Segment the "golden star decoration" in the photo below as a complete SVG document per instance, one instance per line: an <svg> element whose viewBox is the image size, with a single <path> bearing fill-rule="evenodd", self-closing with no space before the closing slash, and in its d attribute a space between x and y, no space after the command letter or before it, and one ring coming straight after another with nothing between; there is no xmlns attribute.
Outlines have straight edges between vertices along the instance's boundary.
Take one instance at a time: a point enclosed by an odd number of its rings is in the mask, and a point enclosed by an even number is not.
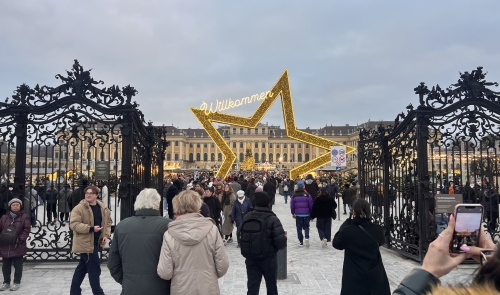
<svg viewBox="0 0 500 295"><path fill-rule="evenodd" d="M223 162L217 173L217 177L226 177L229 173L233 164L236 160L236 156L232 151L230 147L222 136L217 130L213 124L215 122L249 128L255 128L275 101L278 96L281 96L282 108L286 132L287 137L327 150L326 153L290 170L290 178L295 179L296 177L311 171L314 169L330 163L330 147L343 145L334 141L301 131L296 128L291 94L287 69L284 72L252 116L248 117L244 117L216 112L212 112L196 108L191 108L191 110L204 128L225 157ZM346 145L346 154L354 152L355 148Z"/></svg>

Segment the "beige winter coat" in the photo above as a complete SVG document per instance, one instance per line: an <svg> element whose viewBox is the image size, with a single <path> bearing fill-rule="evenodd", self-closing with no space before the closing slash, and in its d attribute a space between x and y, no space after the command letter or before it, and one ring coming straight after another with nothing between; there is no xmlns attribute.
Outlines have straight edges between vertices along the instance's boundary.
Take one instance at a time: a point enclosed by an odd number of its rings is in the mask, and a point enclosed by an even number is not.
<svg viewBox="0 0 500 295"><path fill-rule="evenodd" d="M231 204L227 205L221 202L223 215L224 215L224 222L221 227L221 234L224 235L228 235L232 234L234 227L233 223L231 221L231 216L233 209L234 203L236 199L235 195L231 193L230 198L230 203Z"/></svg>
<svg viewBox="0 0 500 295"><path fill-rule="evenodd" d="M90 228L94 226L94 220L92 210L88 202L84 199L76 206L75 206L71 212L70 223L70 227L73 232L73 238L72 253L93 253L94 249L94 232L90 232ZM98 244L103 247L102 243L103 237L109 238L111 234L111 229L112 221L110 211L105 204L98 200L97 201L97 205L99 205L101 209L102 219L102 225L101 223L102 230L100 235Z"/></svg>
<svg viewBox="0 0 500 295"><path fill-rule="evenodd" d="M169 223L167 232L165 232L157 270L159 276L166 280L171 280L171 294L194 295L216 295L220 294L218 279L225 275L229 266L228 256L218 230L212 219L203 217L200 213L189 213L178 217L173 221Z"/></svg>

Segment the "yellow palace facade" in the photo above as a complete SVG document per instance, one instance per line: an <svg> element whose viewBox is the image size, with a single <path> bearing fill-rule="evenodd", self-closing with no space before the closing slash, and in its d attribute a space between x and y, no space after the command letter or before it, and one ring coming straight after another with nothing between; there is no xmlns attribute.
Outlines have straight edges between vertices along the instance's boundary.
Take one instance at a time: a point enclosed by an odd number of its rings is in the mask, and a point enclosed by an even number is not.
<svg viewBox="0 0 500 295"><path fill-rule="evenodd" d="M248 143L258 168L270 167L269 168L291 169L327 152L323 149L299 142L286 136L286 130L278 126L274 126L267 124L260 124L255 128L246 128L229 125L221 125L217 129L235 154L237 158L233 168L238 170L245 156ZM167 139L171 142L166 151L164 168L168 170L177 168L186 169L190 168L211 169L220 166L223 160L223 155L203 128L195 129L191 128L183 129L172 126L168 126ZM343 126L335 126L331 125L316 129L308 128L300 130L332 140L344 145L352 146L356 148L359 137L358 128L374 128L381 123L385 125L389 122L369 121L362 124L354 126L347 125ZM357 158L356 153L351 153L347 160L347 167L357 168Z"/></svg>

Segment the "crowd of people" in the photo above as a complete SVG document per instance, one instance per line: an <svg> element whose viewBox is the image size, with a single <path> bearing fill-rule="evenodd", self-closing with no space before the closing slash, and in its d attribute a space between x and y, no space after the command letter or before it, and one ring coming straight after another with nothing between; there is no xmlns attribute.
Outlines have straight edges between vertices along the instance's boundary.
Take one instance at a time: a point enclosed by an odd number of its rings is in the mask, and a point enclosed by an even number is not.
<svg viewBox="0 0 500 295"><path fill-rule="evenodd" d="M340 190L334 179L316 179L311 175L293 180L284 175L259 172L247 172L240 174L233 174L224 179L218 179L206 174L179 175L166 179L162 197L155 189L143 189L137 197L134 206L135 214L117 224L111 236L111 215L109 206L98 198L103 189L84 182L85 188L75 190L60 199L61 191L47 190L43 199L51 208L50 213L55 220L52 210L62 202L70 208L69 226L73 234L72 252L81 256L71 283L70 294L80 295L82 282L87 274L93 294L104 294L100 281L101 270L99 253L112 237L107 266L111 275L122 287L122 294L220 294L218 279L226 274L230 266L225 246L235 240L245 261L248 294L258 294L262 279L266 281L267 294L278 294L277 279L277 252L287 246L287 237L280 220L273 211L276 201L276 190L281 189L284 203L289 205L291 216L295 221L299 246L310 246L310 221L315 220L322 248L330 244L336 249L344 251L341 294L391 294L389 283L379 248L386 240L384 230L380 225L372 223L370 202L359 197L360 186L354 181ZM449 225L429 247L422 266L408 275L392 294L497 294L500 290L500 251L488 234L482 230L478 247L461 247L461 254L449 254L449 248L454 226L454 217L450 215ZM26 253L26 243L32 226L30 197L37 198L27 183L25 194L26 201L15 198L10 199L5 208L6 212L0 219L0 254L3 259L2 271L4 278L0 291L20 289L23 258ZM439 285L439 278L449 272L468 257L482 263L471 286L444 287ZM345 214L349 216L332 237L332 219L335 221L339 198L343 200ZM14 279L11 285L11 268L14 267Z"/></svg>

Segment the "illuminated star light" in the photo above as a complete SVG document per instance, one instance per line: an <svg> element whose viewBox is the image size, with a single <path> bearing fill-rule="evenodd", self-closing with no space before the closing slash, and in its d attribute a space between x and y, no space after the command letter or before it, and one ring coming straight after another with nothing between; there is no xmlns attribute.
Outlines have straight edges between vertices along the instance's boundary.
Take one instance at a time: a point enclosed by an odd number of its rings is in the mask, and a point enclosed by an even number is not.
<svg viewBox="0 0 500 295"><path fill-rule="evenodd" d="M296 128L291 94L287 69L282 75L256 110L253 115L249 117L245 117L215 112L207 112L201 109L191 108L191 110L217 146L221 151L225 158L217 173L217 177L225 178L229 173L237 157L212 123L215 122L249 128L255 128L262 119L273 104L278 96L281 96L282 107L286 132L287 137L294 139L300 142L306 143L326 150L324 154L302 164L290 170L290 178L294 179L298 176L308 173L314 169L330 163L330 147L343 145L334 141L318 136L301 131ZM346 150L347 154L355 151L355 147L346 146Z"/></svg>

